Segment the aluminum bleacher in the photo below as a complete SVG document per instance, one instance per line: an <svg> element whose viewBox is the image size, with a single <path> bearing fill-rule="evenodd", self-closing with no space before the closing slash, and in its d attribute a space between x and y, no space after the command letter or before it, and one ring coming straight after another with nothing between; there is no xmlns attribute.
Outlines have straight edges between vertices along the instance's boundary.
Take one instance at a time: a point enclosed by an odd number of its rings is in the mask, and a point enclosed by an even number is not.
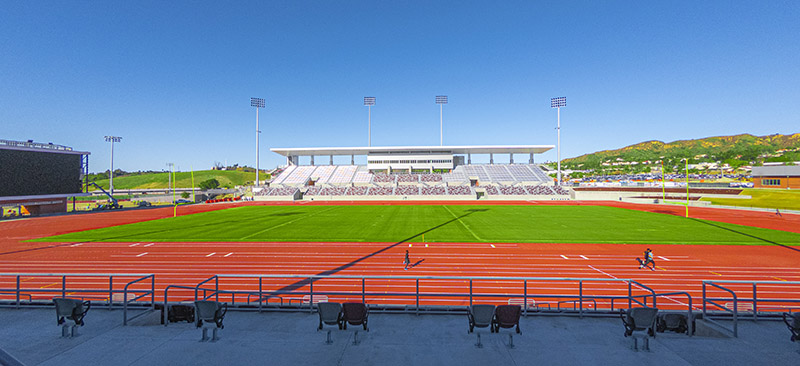
<svg viewBox="0 0 800 366"><path fill-rule="evenodd" d="M295 170L280 183L285 184L302 184L306 182L317 167L318 166L298 166Z"/></svg>
<svg viewBox="0 0 800 366"><path fill-rule="evenodd" d="M335 165L330 165L326 166L320 166L315 170L313 172L310 177L315 180L317 184L323 184L328 183L329 179L337 168Z"/></svg>
<svg viewBox="0 0 800 366"><path fill-rule="evenodd" d="M346 184L351 183L356 172L358 167L354 165L346 165L344 166L338 166L332 175L328 180L328 183L333 184Z"/></svg>

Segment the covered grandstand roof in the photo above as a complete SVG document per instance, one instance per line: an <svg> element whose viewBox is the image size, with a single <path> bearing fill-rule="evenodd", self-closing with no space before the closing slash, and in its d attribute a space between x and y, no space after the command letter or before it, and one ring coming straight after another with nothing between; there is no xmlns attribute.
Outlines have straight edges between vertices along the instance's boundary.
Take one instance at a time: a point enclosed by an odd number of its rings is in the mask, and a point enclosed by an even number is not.
<svg viewBox="0 0 800 366"><path fill-rule="evenodd" d="M405 153L412 154L434 153L457 154L508 154L512 153L517 154L538 154L543 153L554 148L554 145L484 145L480 146L403 146L381 147L322 147L300 148L272 148L271 151L284 156L303 156L326 155L357 155L380 154L401 154Z"/></svg>

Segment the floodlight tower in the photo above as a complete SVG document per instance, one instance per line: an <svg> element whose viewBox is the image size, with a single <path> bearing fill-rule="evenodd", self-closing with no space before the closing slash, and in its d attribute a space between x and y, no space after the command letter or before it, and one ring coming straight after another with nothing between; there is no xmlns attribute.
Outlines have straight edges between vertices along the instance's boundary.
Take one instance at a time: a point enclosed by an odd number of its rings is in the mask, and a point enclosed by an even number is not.
<svg viewBox="0 0 800 366"><path fill-rule="evenodd" d="M259 137L261 132L259 128L259 124L258 109L265 107L265 99L259 98L251 97L251 106L256 108L256 177L255 186L257 186L259 182Z"/></svg>
<svg viewBox="0 0 800 366"><path fill-rule="evenodd" d="M113 136L105 136L104 138L106 142L110 142L111 144L111 160L110 177L109 175L110 181L110 192L112 196L114 191L113 182L113 178L114 166L113 162L114 156L114 143L116 142L120 142L122 138L123 137Z"/></svg>
<svg viewBox="0 0 800 366"><path fill-rule="evenodd" d="M448 103L448 97L446 96L436 96L435 99L436 104L440 104L440 146L443 146L443 105Z"/></svg>
<svg viewBox="0 0 800 366"><path fill-rule="evenodd" d="M369 112L368 119L368 146L372 147L371 146L371 106L374 106L376 102L376 98L374 97L364 97L364 105L369 107L368 108L368 114Z"/></svg>
<svg viewBox="0 0 800 366"><path fill-rule="evenodd" d="M566 106L566 97L557 97L555 98L551 98L551 108L557 108L558 113L557 122L557 170L557 182L560 186L562 179L561 172L560 146L560 108Z"/></svg>

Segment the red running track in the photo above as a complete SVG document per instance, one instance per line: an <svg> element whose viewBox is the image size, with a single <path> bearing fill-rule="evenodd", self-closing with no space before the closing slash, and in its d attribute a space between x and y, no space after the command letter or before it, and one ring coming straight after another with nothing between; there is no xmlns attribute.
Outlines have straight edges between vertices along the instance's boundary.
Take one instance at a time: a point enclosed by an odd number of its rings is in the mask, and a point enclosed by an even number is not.
<svg viewBox="0 0 800 366"><path fill-rule="evenodd" d="M25 273L156 273L158 297L163 296L163 288L170 284L192 286L214 274L405 276L563 277L609 279L633 279L660 292L687 291L693 296L695 308L700 306L701 280L800 281L800 271L797 267L800 251L781 246L649 245L656 255L657 271L639 269L635 260L647 246L634 245L538 243L534 244L422 243L60 243L24 243L27 239L173 216L171 208L152 209L69 215L0 222L0 272ZM691 217L799 232L799 215L784 214L780 219L771 213L703 208L691 208ZM528 284L528 295L537 295L538 303L558 301L545 295L577 296L577 283L556 281L540 282L533 281ZM492 281L473 282L474 293L508 294L490 301L503 302L522 293L521 281ZM368 280L366 291L373 293L414 293L414 280ZM421 292L442 294L468 293L469 282L456 280L421 281ZM316 282L314 291L353 292L348 298L360 298L361 281L328 279ZM612 282L584 283L584 295L626 296L628 286ZM600 204L683 216L683 207L629 204L614 202L580 202L579 204ZM759 296L800 299L800 286L759 286ZM308 291L308 284L289 279L264 280L263 291L284 290ZM222 288L258 291L257 279L221 279ZM262 203L232 203L178 207L181 215L241 205ZM23 278L26 288L60 288L60 282L53 278ZM107 279L79 278L69 285L100 289L108 287ZM421 304L465 304L468 299L431 296L421 298ZM413 296L397 297L374 295L367 302L414 304ZM686 297L673 296L659 300L659 307L685 308ZM404 271L402 263L405 249L411 253L412 268ZM0 277L0 288L13 288L15 278ZM523 202L510 204L577 204L573 202ZM443 204L439 202L402 202L399 204ZM176 291L177 298L189 297L189 292ZM645 294L643 289L635 289L635 294ZM781 304L763 306L779 308ZM385 201L368 204L390 204ZM713 296L724 296L718 290ZM745 285L734 288L748 290Z"/></svg>

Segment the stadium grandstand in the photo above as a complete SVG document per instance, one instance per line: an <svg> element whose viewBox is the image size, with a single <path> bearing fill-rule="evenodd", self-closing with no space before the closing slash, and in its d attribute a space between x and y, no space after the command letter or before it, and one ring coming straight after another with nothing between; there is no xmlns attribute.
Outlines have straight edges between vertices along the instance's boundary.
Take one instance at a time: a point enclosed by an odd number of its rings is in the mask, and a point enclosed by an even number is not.
<svg viewBox="0 0 800 366"><path fill-rule="evenodd" d="M553 145L511 145L507 146L420 146L384 147L273 148L272 151L287 158L285 168L264 187L256 187L256 200L288 200L311 199L317 200L426 199L466 200L483 199L568 199L571 191L556 185L540 165L535 164L534 156L552 149ZM472 164L473 155L489 155L489 164ZM334 156L350 156L350 164L334 165ZM495 155L508 155L508 163L495 163ZM514 163L514 154L526 156L526 162ZM355 165L356 157L366 157L367 165ZM327 164L315 165L315 157L327 158ZM310 165L300 165L300 157L307 157Z"/></svg>
<svg viewBox="0 0 800 366"><path fill-rule="evenodd" d="M52 213L66 212L67 200L71 197L86 195L82 193L83 181L88 174L88 160L89 152L77 151L70 147L51 143L38 143L31 140L25 141L0 140L0 191L0 206L2 210L0 217L7 216L37 215Z"/></svg>

